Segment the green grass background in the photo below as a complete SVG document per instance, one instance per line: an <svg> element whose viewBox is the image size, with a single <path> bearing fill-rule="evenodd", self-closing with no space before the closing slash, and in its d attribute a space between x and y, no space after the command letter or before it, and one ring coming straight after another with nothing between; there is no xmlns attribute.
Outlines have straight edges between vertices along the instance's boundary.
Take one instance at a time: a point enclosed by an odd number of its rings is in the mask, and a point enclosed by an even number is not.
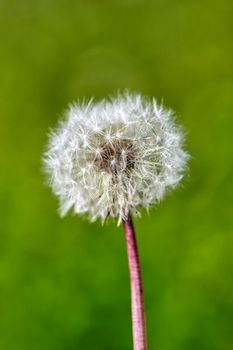
<svg viewBox="0 0 233 350"><path fill-rule="evenodd" d="M233 200L233 39L233 1L193 0L117 0L82 1L74 0L0 0L0 235L0 349L9 350L127 350L132 349L128 273L123 231L112 223L102 227L99 223L91 224L81 218L69 215L61 221L56 211L58 203L44 183L44 177L41 171L41 156L46 142L49 128L54 126L69 102L81 98L94 96L97 100L124 88L158 98L177 112L179 120L187 129L187 148L192 156L189 173L181 187L148 215L136 221L143 273L147 318L149 350L231 350L233 346L233 260L232 256Z"/></svg>

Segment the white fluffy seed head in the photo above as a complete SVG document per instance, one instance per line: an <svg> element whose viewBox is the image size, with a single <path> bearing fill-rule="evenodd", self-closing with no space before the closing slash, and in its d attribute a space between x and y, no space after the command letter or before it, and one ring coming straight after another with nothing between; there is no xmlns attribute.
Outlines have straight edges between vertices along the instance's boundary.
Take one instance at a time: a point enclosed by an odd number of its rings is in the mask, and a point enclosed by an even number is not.
<svg viewBox="0 0 233 350"><path fill-rule="evenodd" d="M51 133L48 147L43 159L46 172L53 190L60 200L60 212L63 217L71 207L77 215L87 213L93 222L99 217L103 221L108 217L118 218L118 223L127 218L128 213L138 214L140 208L147 208L162 199L167 190L176 187L183 176L188 156L182 148L183 138L181 129L174 124L172 111L159 106L156 101L145 98L138 94L125 94L121 95L95 103L91 101L87 104L73 104L66 113L65 120L61 122L56 130Z"/></svg>

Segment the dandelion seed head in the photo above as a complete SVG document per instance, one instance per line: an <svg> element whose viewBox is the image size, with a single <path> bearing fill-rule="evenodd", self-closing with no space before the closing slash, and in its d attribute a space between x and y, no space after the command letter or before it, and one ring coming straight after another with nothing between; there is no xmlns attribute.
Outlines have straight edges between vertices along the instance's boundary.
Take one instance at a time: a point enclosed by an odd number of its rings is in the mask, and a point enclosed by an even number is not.
<svg viewBox="0 0 233 350"><path fill-rule="evenodd" d="M121 95L95 103L91 101L87 104L73 104L66 113L65 118L51 134L49 138L49 143L43 159L45 170L54 193L60 198L60 215L64 215L72 208L76 214L88 214L91 220L94 221L99 218L103 221L109 216L115 218L120 222L126 219L129 213L139 214L140 208L147 208L161 200L168 190L176 187L183 176L188 156L183 149L183 134L181 128L175 125L172 111L158 105L156 101L145 98L138 94L125 93Z"/></svg>

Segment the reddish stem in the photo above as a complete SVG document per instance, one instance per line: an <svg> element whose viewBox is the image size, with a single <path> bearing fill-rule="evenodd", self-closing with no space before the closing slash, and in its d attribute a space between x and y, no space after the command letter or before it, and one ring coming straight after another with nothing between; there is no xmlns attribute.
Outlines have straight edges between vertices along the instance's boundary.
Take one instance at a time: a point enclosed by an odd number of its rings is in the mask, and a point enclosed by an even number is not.
<svg viewBox="0 0 233 350"><path fill-rule="evenodd" d="M147 348L145 323L144 306L143 296L142 281L138 251L136 239L135 232L131 216L129 214L127 220L123 221L123 225L125 233L129 268L131 291L131 302L132 322L133 336L134 350L146 350Z"/></svg>

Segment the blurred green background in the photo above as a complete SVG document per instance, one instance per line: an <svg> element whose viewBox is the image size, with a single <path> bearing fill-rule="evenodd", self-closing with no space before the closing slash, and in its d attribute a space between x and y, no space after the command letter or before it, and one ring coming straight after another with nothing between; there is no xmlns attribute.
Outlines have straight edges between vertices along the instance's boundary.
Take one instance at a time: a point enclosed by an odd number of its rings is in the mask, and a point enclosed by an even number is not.
<svg viewBox="0 0 233 350"><path fill-rule="evenodd" d="M187 131L187 147L192 156L189 173L181 187L148 215L136 221L143 273L147 317L149 349L170 350L233 350L233 260L232 256L233 200L233 98L233 2L229 0L218 1L208 0L160 0L156 1L138 0L81 1L75 0L0 0L0 213L0 349L9 350L120 350L132 350L128 270L123 231L112 224L101 227L100 223L90 224L81 218L70 215L61 221L56 211L58 203L44 183L44 177L41 170L41 155L46 144L48 129L54 126L69 102L81 98L94 96L98 99L126 88L156 97L175 110Z"/></svg>

